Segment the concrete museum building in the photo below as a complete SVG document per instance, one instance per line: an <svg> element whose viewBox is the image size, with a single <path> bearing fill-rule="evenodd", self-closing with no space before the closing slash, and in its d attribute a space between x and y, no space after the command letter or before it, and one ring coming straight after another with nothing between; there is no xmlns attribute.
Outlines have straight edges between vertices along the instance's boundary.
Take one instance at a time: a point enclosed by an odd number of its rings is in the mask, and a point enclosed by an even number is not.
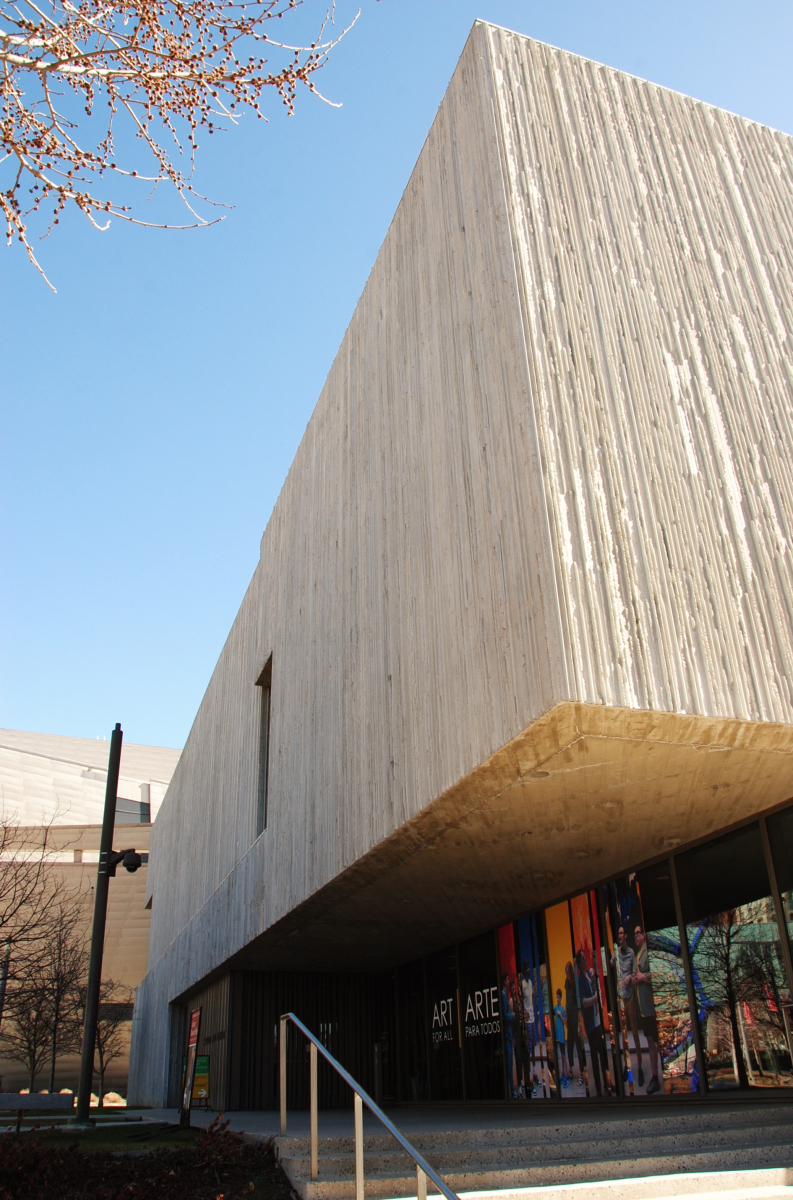
<svg viewBox="0 0 793 1200"><path fill-rule="evenodd" d="M692 99L485 23L475 24L338 352L261 542L261 558L210 683L151 835L149 971L135 994L130 1100L155 1105L177 1102L189 1013L202 1009L198 1053L209 1057L211 1106L235 1110L277 1107L277 1017L292 1009L361 1083L386 1102L651 1097L745 1088L792 1089L790 910L793 873L793 138ZM290 1051L290 1099L307 1102L307 1055L299 1037ZM350 1104L347 1086L320 1071L321 1105Z"/></svg>

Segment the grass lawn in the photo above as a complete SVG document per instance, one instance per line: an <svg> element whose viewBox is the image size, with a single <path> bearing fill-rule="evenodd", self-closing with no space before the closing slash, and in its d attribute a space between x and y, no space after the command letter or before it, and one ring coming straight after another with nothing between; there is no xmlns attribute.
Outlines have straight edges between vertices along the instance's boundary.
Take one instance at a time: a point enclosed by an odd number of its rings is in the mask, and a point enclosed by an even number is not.
<svg viewBox="0 0 793 1200"><path fill-rule="evenodd" d="M34 1137L37 1145L44 1147L63 1148L65 1144L76 1146L82 1153L89 1154L100 1152L137 1152L163 1148L172 1149L194 1146L206 1131L194 1128L182 1130L172 1125L130 1122L108 1127L100 1125L88 1132L70 1130L67 1123L57 1129L44 1129L40 1132L23 1134L25 1138Z"/></svg>
<svg viewBox="0 0 793 1200"><path fill-rule="evenodd" d="M54 1130L0 1134L0 1200L127 1200L235 1200L243 1196L265 1200L295 1200L289 1181L277 1165L269 1144L246 1144L217 1121L210 1130L174 1131L173 1127L132 1123L80 1133Z"/></svg>

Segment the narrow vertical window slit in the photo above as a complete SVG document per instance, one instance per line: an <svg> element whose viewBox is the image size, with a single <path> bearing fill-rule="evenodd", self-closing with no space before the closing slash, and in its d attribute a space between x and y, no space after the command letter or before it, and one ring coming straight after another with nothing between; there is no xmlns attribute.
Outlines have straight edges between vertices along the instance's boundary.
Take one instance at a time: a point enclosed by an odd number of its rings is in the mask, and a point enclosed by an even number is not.
<svg viewBox="0 0 793 1200"><path fill-rule="evenodd" d="M272 656L270 656L257 682L257 689L259 693L259 727L256 837L260 835L267 828L269 753L271 708L271 690Z"/></svg>

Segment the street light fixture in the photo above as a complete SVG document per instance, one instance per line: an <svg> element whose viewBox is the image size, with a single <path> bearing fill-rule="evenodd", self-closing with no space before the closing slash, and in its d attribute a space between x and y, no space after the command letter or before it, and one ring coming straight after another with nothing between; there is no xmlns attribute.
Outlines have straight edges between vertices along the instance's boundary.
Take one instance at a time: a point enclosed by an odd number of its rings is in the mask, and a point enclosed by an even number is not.
<svg viewBox="0 0 793 1200"><path fill-rule="evenodd" d="M77 1128L90 1128L90 1106L102 971L102 966L109 886L109 879L116 876L116 867L121 865L130 873L137 871L143 862L141 856L134 848L114 852L112 845L116 812L118 782L123 732L117 722L111 739L96 889L84 1021L80 1077L76 1115L72 1123Z"/></svg>

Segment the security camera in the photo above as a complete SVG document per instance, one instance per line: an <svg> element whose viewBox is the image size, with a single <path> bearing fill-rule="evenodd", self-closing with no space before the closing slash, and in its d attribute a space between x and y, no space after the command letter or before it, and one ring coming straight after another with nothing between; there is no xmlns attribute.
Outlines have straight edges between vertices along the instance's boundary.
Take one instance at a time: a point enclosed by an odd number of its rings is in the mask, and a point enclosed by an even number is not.
<svg viewBox="0 0 793 1200"><path fill-rule="evenodd" d="M123 865L126 870L130 873L137 871L142 864L142 856L133 849L127 849L120 851L111 851L107 861L107 872L109 876L114 877L116 873L116 869L118 865Z"/></svg>

